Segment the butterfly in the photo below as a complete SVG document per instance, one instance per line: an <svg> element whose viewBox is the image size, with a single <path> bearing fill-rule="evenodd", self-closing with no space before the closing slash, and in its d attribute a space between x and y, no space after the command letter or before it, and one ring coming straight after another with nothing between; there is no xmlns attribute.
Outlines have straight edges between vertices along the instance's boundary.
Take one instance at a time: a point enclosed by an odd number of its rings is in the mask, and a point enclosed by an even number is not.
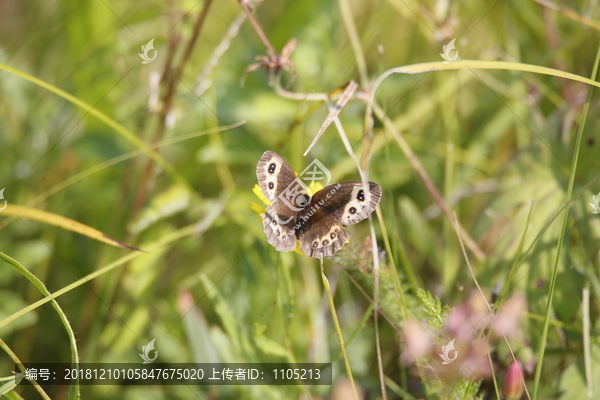
<svg viewBox="0 0 600 400"><path fill-rule="evenodd" d="M259 185L264 197L272 203L262 215L263 228L269 244L273 245L277 251L293 251L296 247L296 239L298 239L303 253L311 257L331 256L344 246L349 237L344 228L362 221L375 209L381 199L381 187L374 182L350 181L327 186L310 196L307 187L280 155L272 151L266 151L259 160L256 171Z"/></svg>

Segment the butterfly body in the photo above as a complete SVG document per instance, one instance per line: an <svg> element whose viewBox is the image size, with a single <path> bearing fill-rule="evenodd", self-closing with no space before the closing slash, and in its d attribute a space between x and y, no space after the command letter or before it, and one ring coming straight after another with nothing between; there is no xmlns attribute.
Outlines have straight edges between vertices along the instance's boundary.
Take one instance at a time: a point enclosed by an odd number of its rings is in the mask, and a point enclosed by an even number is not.
<svg viewBox="0 0 600 400"><path fill-rule="evenodd" d="M343 228L357 223L366 218L375 209L381 198L381 188L377 183L357 181L340 183L327 186L310 196L306 187L280 155L268 150L262 156L257 166L257 176L260 187L265 197L271 204L263 215L263 226L268 242L279 251L293 251L296 246L296 239L298 239L302 253L312 257L331 256L344 246L349 237Z"/></svg>

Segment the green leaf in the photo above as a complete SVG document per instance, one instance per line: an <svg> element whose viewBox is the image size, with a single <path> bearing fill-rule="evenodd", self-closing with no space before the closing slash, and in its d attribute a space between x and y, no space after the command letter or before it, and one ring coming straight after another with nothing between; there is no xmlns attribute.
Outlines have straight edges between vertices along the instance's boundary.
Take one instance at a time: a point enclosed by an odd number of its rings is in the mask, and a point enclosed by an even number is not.
<svg viewBox="0 0 600 400"><path fill-rule="evenodd" d="M576 361L571 364L563 373L560 380L559 388L562 393L559 400L582 399L588 399L587 394L585 372L584 357L579 357ZM592 376L591 382L594 398L598 398L600 394L600 344L596 343L592 343L590 352Z"/></svg>
<svg viewBox="0 0 600 400"><path fill-rule="evenodd" d="M195 306L195 300L189 291L184 291L179 294L178 303L180 313L184 316L182 321L187 338L192 348L192 357L194 362L203 363L219 363L221 361L214 342L211 339L209 327L201 308Z"/></svg>
<svg viewBox="0 0 600 400"><path fill-rule="evenodd" d="M9 204L3 212L5 214L38 221L55 226L81 234L102 242L118 247L133 250L142 251L137 248L111 238L102 232L89 226L68 218L52 213L20 205Z"/></svg>
<svg viewBox="0 0 600 400"><path fill-rule="evenodd" d="M149 157L175 178L179 183L188 187L192 190L191 186L183 176L178 173L176 169L154 150L150 148L140 139L136 135L114 120L106 115L96 108L86 103L74 96L40 79L3 64L0 64L1 69L18 76L31 82L52 92L79 107L86 113L94 116L112 128L127 140L139 148L147 152Z"/></svg>
<svg viewBox="0 0 600 400"><path fill-rule="evenodd" d="M206 294L212 302L216 312L220 318L227 333L232 343L236 348L240 349L240 339L239 332L235 317L215 285L205 274L201 274L200 277L206 292Z"/></svg>
<svg viewBox="0 0 600 400"><path fill-rule="evenodd" d="M6 383L1 386L0 387L0 397L4 396L5 395L14 390L19 383L23 378L24 374L22 373L18 373L14 376L10 376L5 378L0 378L0 382L6 381Z"/></svg>
<svg viewBox="0 0 600 400"><path fill-rule="evenodd" d="M129 229L133 234L138 234L159 220L171 216L188 208L191 200L191 194L187 187L175 184L164 191L153 197L151 202L130 225Z"/></svg>
<svg viewBox="0 0 600 400"><path fill-rule="evenodd" d="M17 297L11 292L4 290L0 290L0 320L18 311L27 305L21 298ZM36 323L38 319L36 314L30 314L19 320L9 326L4 326L0 328L0 337L5 337L9 334L17 331L23 328L28 327Z"/></svg>
<svg viewBox="0 0 600 400"><path fill-rule="evenodd" d="M425 306L424 310L428 316L428 320L430 325L432 325L435 329L440 330L443 328L444 321L447 315L448 311L447 307L442 308L441 300L439 298L435 297L425 290L418 287L416 295L422 300Z"/></svg>
<svg viewBox="0 0 600 400"><path fill-rule="evenodd" d="M254 323L254 340L257 346L260 350L266 354L282 357L289 358L289 352L282 346L274 340L269 338L264 334L267 326L259 323Z"/></svg>

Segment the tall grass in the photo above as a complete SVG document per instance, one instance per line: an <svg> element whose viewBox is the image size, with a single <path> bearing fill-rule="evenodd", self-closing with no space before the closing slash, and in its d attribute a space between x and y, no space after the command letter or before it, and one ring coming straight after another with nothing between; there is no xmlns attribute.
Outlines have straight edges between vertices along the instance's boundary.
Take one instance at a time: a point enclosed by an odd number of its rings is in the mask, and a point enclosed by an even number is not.
<svg viewBox="0 0 600 400"><path fill-rule="evenodd" d="M600 12L593 1L564 6L548 1L482 3L327 0L243 2L74 2L36 2L7 2L0 11L0 177L8 207L0 215L0 349L0 394L9 398L93 399L184 398L256 399L437 398L459 399L502 398L504 372L515 358L524 364L525 397L558 399L593 398L600 393L598 320L600 280L597 257L600 224L589 203L598 188L598 104L592 95L600 56L587 51L597 45ZM339 253L318 263L297 253L278 254L267 242L252 204L257 158L266 149L277 151L298 171L316 157L331 170L334 182L369 179L383 186L382 203L370 219L347 229L352 239ZM333 386L103 387L24 387L6 383L17 361L96 362L139 362L139 349L154 337L162 362L332 362ZM450 313L464 308L472 288L478 287L491 313L499 314L506 299L519 292L527 298L527 311L514 336L491 342L486 356L491 376L448 379L453 366L436 367ZM433 350L407 363L409 321L420 321L436 334ZM156 61L140 65L139 47L155 37ZM454 37L460 59L446 64L438 53ZM282 64L281 51L292 38L298 39L290 64ZM246 68L254 62L265 63L239 86ZM490 339L494 333L473 327L474 337ZM468 358L468 349L459 349L456 366Z"/></svg>

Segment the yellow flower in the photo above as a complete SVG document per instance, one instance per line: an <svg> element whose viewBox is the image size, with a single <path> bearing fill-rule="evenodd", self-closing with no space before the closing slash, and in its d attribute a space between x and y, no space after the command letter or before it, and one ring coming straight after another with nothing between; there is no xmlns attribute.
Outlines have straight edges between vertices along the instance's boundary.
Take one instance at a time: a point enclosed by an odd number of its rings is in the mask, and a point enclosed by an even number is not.
<svg viewBox="0 0 600 400"><path fill-rule="evenodd" d="M267 207L271 205L271 203L264 195L258 184L255 184L252 190L255 194ZM323 185L319 182L312 181L308 186L308 193L311 198L315 193L322 189L323 189ZM262 225L262 215L267 211L264 207L256 203L251 202L251 209L259 214L259 221ZM303 254L300 248L299 240L296 240L296 246L294 251L299 254Z"/></svg>

